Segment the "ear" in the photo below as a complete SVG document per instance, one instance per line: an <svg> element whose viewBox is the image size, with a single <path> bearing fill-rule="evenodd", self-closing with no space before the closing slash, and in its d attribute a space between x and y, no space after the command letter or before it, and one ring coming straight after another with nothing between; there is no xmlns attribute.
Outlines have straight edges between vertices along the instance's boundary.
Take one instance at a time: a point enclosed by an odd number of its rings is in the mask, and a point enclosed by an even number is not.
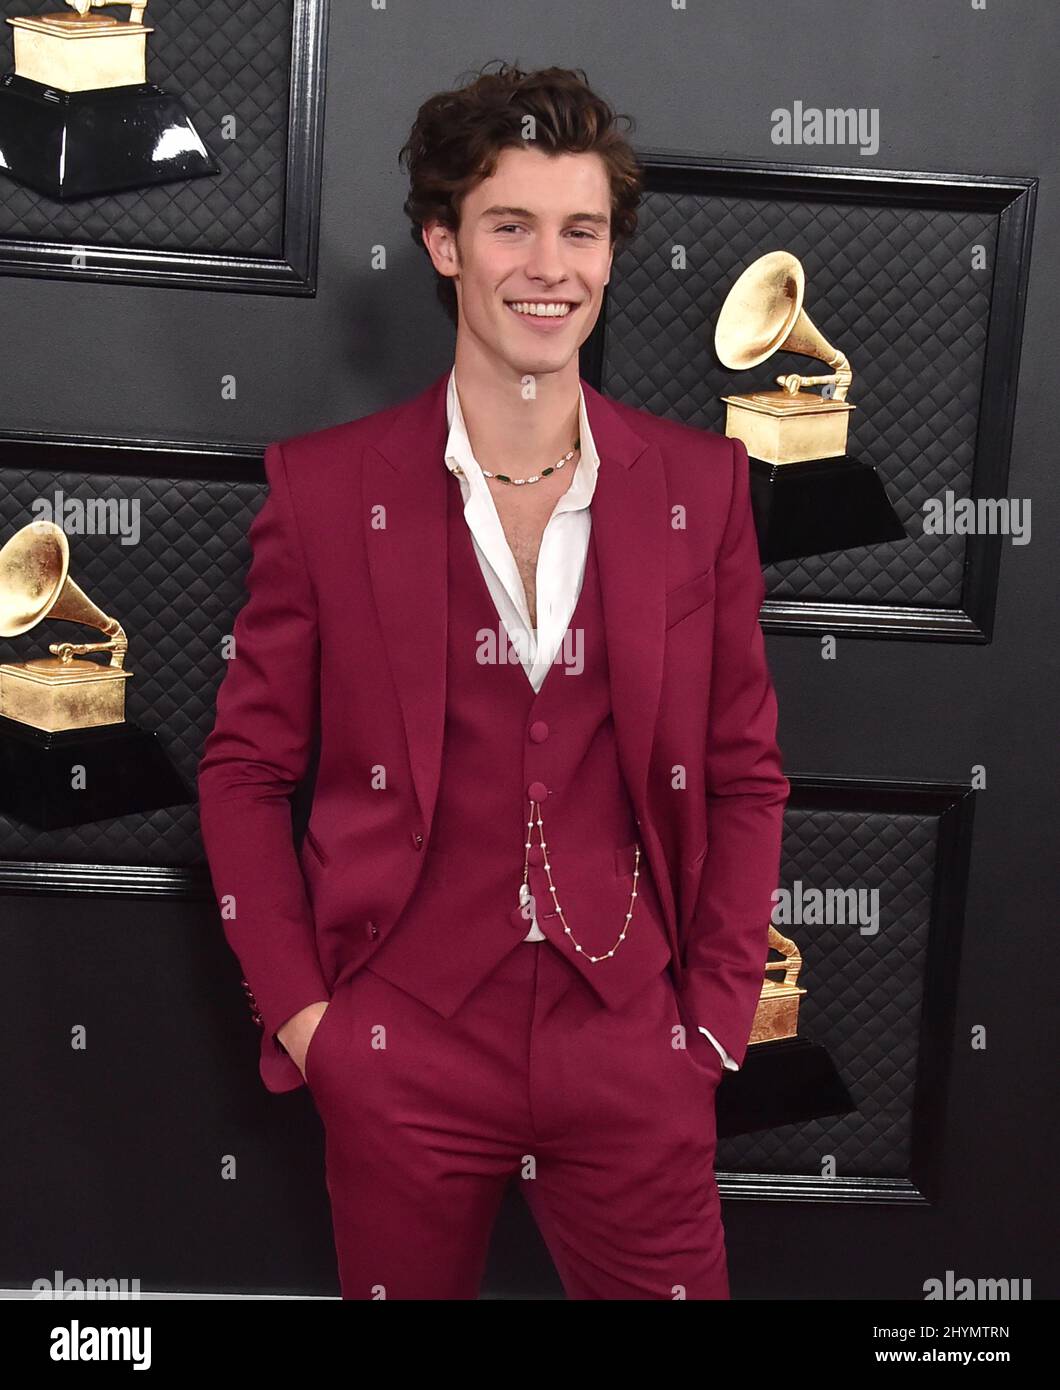
<svg viewBox="0 0 1060 1390"><path fill-rule="evenodd" d="M459 259L455 234L441 223L436 221L422 226L422 238L435 269L444 276L453 277L459 273Z"/></svg>

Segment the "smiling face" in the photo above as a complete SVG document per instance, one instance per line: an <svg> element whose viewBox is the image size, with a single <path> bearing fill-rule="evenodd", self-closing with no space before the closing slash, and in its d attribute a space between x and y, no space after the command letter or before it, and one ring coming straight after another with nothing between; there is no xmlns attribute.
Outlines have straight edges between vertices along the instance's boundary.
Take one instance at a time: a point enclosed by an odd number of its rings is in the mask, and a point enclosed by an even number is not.
<svg viewBox="0 0 1060 1390"><path fill-rule="evenodd" d="M548 155L535 147L502 149L493 175L473 188L463 200L457 237L436 223L424 229L424 239L437 270L454 278L459 308L458 338L466 334L483 355L500 359L518 376L555 373L568 365L595 326L611 267L610 192L605 162L594 153Z"/></svg>

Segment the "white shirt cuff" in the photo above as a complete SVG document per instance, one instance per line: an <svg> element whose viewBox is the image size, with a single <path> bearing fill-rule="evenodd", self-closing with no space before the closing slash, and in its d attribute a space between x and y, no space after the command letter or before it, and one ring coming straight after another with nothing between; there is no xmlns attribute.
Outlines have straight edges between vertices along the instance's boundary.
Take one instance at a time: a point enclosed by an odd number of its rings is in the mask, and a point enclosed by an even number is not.
<svg viewBox="0 0 1060 1390"><path fill-rule="evenodd" d="M707 1029L700 1026L698 1030L707 1037L717 1050L722 1058L724 1067L731 1070L739 1070L738 1066L722 1046Z"/></svg>

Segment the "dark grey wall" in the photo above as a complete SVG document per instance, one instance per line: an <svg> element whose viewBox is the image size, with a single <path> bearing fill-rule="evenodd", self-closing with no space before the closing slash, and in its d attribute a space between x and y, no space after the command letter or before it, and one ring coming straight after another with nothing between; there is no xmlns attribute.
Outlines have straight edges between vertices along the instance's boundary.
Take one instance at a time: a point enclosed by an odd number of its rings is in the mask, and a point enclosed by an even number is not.
<svg viewBox="0 0 1060 1390"><path fill-rule="evenodd" d="M452 331L434 300L427 264L408 239L397 154L419 101L491 57L585 68L591 83L637 120L636 143L717 156L1041 177L1009 493L1033 499L1034 542L1003 551L995 640L988 647L850 640L826 663L814 638L770 637L768 650L781 708L780 738L788 772L966 781L974 764L986 764L989 780L977 809L949 1120L945 1200L932 1211L728 1204L726 1218L734 1296L919 1298L924 1278L952 1269L965 1275L1032 1278L1035 1298L1057 1293L1046 1237L1056 1225L1053 1148L1045 1145L1045 1103L1055 1073L1053 991L1043 977L1055 933L1055 568L1056 441L1060 433L1055 343L1060 229L1056 121L1060 10L1052 0L989 0L983 13L968 0L848 0L838 7L813 0L690 0L684 12L661 0L540 0L523 7L478 0L390 0L386 10L335 0L330 34L319 294L310 300L0 278L0 428L197 441L264 442L361 415L413 393L451 360ZM199 915L156 922L169 989L153 987L143 1020L165 1016L166 1088L224 1086L228 1103L178 1107L210 1129L208 1165L217 1146L284 1144L251 1180L275 1192L294 1162L305 1185L321 1181L311 1110L292 1154L284 1100L255 1094L252 1048L217 1074L236 1032L219 1012L242 1007L226 986L207 1007L197 993L209 969L223 970L212 921ZM328 1268L326 1214L317 1196L302 1194L271 1235L244 1222L220 1276L203 1233L169 1266L153 1241L157 1278L179 1287L236 1287L255 1261L267 1286L305 1287ZM146 914L117 907L79 929L4 905L34 936L14 951L21 980L38 975L41 950L54 953L54 971L107 957L134 1000ZM770 110L800 98L806 105L880 108L881 149L870 159L837 147L779 149L770 142ZM494 1292L550 1278L538 1252L519 1270L524 1230L502 1229L490 1274ZM106 1198L53 1226L55 1249L92 1248L91 1227ZM3 1252L6 1284L40 1272L23 1268L17 1248ZM987 1025L988 1050L974 1053L966 1042L973 1024ZM103 1170L106 1137L80 1130ZM388 247L389 270L369 270L370 247ZM222 402L219 381L233 372L239 400ZM18 1098L33 1107L38 1095L29 1084Z"/></svg>

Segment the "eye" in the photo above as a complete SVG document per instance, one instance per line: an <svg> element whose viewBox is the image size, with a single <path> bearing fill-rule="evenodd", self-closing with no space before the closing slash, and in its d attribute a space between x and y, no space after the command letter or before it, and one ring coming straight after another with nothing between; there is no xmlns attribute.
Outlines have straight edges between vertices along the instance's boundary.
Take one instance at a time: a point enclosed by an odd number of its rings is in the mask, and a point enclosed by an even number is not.
<svg viewBox="0 0 1060 1390"><path fill-rule="evenodd" d="M573 236L579 239L597 240L596 234L588 230L579 228L570 229ZM524 230L520 224L503 224L495 227L494 231L498 233L520 230Z"/></svg>

